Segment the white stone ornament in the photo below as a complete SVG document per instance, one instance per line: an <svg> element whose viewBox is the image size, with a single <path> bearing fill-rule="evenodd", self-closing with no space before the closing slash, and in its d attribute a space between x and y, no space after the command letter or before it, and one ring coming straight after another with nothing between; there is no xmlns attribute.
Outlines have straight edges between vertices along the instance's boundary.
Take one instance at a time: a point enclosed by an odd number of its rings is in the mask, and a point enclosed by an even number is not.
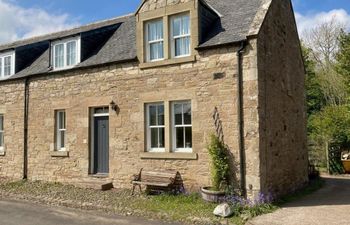
<svg viewBox="0 0 350 225"><path fill-rule="evenodd" d="M214 210L214 215L219 216L224 218L229 217L233 213L230 206L226 203L225 203L218 205Z"/></svg>

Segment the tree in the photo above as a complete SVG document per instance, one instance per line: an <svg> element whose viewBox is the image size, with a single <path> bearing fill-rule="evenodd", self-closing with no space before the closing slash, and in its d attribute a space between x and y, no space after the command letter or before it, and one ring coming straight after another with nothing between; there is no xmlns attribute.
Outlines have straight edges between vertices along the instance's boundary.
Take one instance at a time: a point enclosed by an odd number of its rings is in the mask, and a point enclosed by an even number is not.
<svg viewBox="0 0 350 225"><path fill-rule="evenodd" d="M313 56L319 65L320 66L326 66L333 63L336 57L336 53L338 49L339 45L339 37L341 33L345 26L337 21L335 17L332 20L324 22L318 25L312 29L305 31L303 35L303 40L307 46L313 50Z"/></svg>
<svg viewBox="0 0 350 225"><path fill-rule="evenodd" d="M341 151L350 148L350 115L348 106L327 106L321 111L311 116L309 122L310 138L314 146L314 150L318 153L318 158L322 164L326 164L329 172L329 152L329 145Z"/></svg>
<svg viewBox="0 0 350 225"><path fill-rule="evenodd" d="M307 110L308 117L309 116L320 111L325 104L326 104L323 92L318 78L315 69L316 63L312 58L312 51L310 48L306 48L303 43L302 46L302 50L305 67L306 75L305 85L306 85Z"/></svg>
<svg viewBox="0 0 350 225"><path fill-rule="evenodd" d="M339 74L336 68L337 53L338 53L340 41L339 42L339 37L341 34L344 26L338 22L334 18L331 21L323 23L310 30L305 32L303 36L303 40L306 46L310 49L309 53L315 63L315 70L317 79L322 91L325 100L327 104L332 105L341 105L346 103L347 101L348 92L346 82L343 75Z"/></svg>
<svg viewBox="0 0 350 225"><path fill-rule="evenodd" d="M337 62L337 69L338 73L342 74L346 81L348 89L349 94L350 92L350 33L347 33L343 30L342 30L339 37L339 50L336 56Z"/></svg>

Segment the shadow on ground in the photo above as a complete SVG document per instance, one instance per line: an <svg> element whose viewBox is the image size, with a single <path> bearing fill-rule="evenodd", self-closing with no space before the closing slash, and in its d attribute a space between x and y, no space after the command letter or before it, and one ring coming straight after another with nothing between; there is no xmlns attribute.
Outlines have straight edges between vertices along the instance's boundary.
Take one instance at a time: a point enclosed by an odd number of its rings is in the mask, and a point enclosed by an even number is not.
<svg viewBox="0 0 350 225"><path fill-rule="evenodd" d="M298 200L283 205L284 208L295 207L319 206L346 205L350 205L350 176L336 177L327 176L322 178L325 182L324 186L319 190L313 193Z"/></svg>

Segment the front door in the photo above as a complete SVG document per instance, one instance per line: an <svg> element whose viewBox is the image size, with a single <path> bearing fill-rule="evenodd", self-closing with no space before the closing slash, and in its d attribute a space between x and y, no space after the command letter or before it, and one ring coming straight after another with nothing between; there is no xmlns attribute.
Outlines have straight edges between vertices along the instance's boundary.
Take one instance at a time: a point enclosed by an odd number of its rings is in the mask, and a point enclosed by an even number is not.
<svg viewBox="0 0 350 225"><path fill-rule="evenodd" d="M109 171L109 117L105 115L106 116L102 116L96 115L94 117L94 148L93 155L94 153L93 160L94 160L93 167L93 173L96 174L107 174Z"/></svg>

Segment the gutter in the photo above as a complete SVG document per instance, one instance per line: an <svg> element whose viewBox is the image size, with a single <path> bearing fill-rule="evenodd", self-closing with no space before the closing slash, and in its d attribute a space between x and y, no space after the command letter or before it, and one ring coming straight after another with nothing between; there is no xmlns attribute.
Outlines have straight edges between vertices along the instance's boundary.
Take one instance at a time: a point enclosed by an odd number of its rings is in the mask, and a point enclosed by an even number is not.
<svg viewBox="0 0 350 225"><path fill-rule="evenodd" d="M244 121L243 100L243 53L245 52L245 48L247 44L247 42L242 40L241 45L236 54L237 54L237 83L238 89L237 87L238 105L237 110L239 134L238 133L239 143L240 167L240 184L241 194L244 198L245 197L247 196L246 185L246 158L245 154L244 137Z"/></svg>
<svg viewBox="0 0 350 225"><path fill-rule="evenodd" d="M29 78L26 78L24 81L25 86L24 97L24 145L23 168L23 179L27 179L28 177L28 125L29 107Z"/></svg>

